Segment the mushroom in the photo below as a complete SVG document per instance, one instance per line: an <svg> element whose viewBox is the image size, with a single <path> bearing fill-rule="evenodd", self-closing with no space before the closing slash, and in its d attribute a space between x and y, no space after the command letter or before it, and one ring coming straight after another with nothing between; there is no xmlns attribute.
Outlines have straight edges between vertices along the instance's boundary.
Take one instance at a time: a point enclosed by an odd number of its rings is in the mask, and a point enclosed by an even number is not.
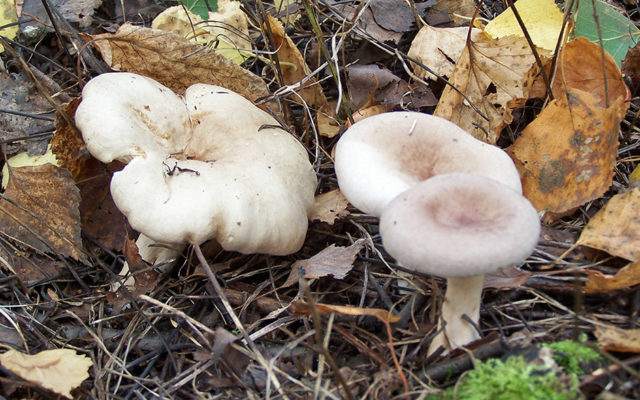
<svg viewBox="0 0 640 400"><path fill-rule="evenodd" d="M238 94L219 86L197 84L188 88L182 97L154 80L132 73L107 73L94 78L84 88L82 101L76 112L76 121L90 153L102 162L123 161L127 165L112 176L111 193L115 203L135 230L140 232L140 254L145 261L160 262L176 256L185 244L199 244L210 239L216 239L224 249L247 254L254 253L284 255L296 252L303 244L308 224L307 216L312 207L317 180L304 147L272 117Z"/></svg>
<svg viewBox="0 0 640 400"><path fill-rule="evenodd" d="M441 346L448 350L468 344L480 337L474 324L478 322L484 275L524 261L532 252L538 241L540 230L540 224L537 212L528 200L511 187L485 176L463 173L451 173L436 176L416 185L394 198L383 211L380 220L380 232L385 250L405 267L415 271L447 278L447 288L441 312L441 321L445 324L430 344L428 355L432 353Z"/></svg>
<svg viewBox="0 0 640 400"><path fill-rule="evenodd" d="M375 216L380 216L384 208L394 197L422 181L439 174L454 172L463 172L486 176L503 183L518 191L522 190L518 172L509 156L499 148L480 141L453 123L440 117L416 112L389 112L370 117L355 123L340 138L335 150L335 167L340 189L351 204L362 211Z"/></svg>

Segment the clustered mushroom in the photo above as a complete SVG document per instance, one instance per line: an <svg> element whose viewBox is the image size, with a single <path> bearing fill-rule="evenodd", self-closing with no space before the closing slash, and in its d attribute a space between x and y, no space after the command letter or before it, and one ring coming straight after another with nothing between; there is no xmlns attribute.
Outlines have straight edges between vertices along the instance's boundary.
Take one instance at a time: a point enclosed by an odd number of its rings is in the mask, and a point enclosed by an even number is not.
<svg viewBox="0 0 640 400"><path fill-rule="evenodd" d="M88 150L95 157L105 163L117 160L127 163L123 169L113 175L110 188L114 202L127 218L132 228L140 232L139 251L144 261L160 263L176 256L186 244L199 244L210 239L216 239L223 249L243 253L290 254L300 249L305 237L317 180L305 148L272 117L241 96L222 87L203 84L192 85L181 97L152 79L131 73L107 73L94 78L84 87L82 99L75 116Z"/></svg>
<svg viewBox="0 0 640 400"><path fill-rule="evenodd" d="M427 354L432 354L441 346L445 351L468 344L480 337L476 327L478 321L484 275L512 265L521 263L530 255L538 241L540 224L536 210L522 194L520 178L514 164L507 154L497 147L481 142L451 122L435 116L413 112L393 112L373 116L356 123L343 134L336 147L335 167L341 191L354 206L365 212L380 218L380 232L385 249L406 269L447 278L447 288L441 312L441 328L431 343Z"/></svg>

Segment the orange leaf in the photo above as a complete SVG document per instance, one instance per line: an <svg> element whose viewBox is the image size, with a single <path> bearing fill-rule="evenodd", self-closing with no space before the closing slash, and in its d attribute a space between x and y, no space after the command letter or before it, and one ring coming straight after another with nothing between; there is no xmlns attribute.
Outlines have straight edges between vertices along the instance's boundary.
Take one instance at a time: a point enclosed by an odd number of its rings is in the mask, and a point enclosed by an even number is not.
<svg viewBox="0 0 640 400"><path fill-rule="evenodd" d="M618 110L620 100L608 108L603 108L599 99L589 93L577 90L569 90L565 95L552 101L522 133L510 150L519 165L523 183L523 190L525 195L537 209L553 213L563 213L601 196L611 185L617 153L619 127Z"/></svg>
<svg viewBox="0 0 640 400"><path fill-rule="evenodd" d="M613 196L606 205L595 214L583 230L577 244L599 249L612 255L634 261L640 261L640 221L637 216L640 209L640 188L634 188L626 192Z"/></svg>
<svg viewBox="0 0 640 400"><path fill-rule="evenodd" d="M610 351L625 352L640 353L640 329L631 329L627 330L611 326L596 326L594 333L598 341L606 350Z"/></svg>
<svg viewBox="0 0 640 400"><path fill-rule="evenodd" d="M628 288L635 285L640 284L640 263L632 263L622 268L614 275L606 275L599 271L595 270L588 270L588 280L583 290L585 294L600 293L613 291Z"/></svg>

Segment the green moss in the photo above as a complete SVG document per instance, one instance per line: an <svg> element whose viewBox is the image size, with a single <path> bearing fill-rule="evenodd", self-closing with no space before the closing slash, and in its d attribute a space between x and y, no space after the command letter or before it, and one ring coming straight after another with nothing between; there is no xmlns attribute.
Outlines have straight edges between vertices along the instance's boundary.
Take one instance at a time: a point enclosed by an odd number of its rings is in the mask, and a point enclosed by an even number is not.
<svg viewBox="0 0 640 400"><path fill-rule="evenodd" d="M568 373L572 373L577 375L581 375L585 373L583 366L586 365L598 365L603 363L604 361L603 357L595 350L578 342L570 340L556 342L547 344L543 344L543 346L548 347L554 350L553 357L557 364L563 368Z"/></svg>
<svg viewBox="0 0 640 400"><path fill-rule="evenodd" d="M439 397L428 397L432 399L487 400L511 400L515 399L538 400L573 400L582 398L578 388L578 382L575 375L566 376L562 379L557 375L543 366L527 363L520 355L508 359L504 362L498 359L490 359L484 362L479 362L476 368L463 377L454 387L450 387Z"/></svg>

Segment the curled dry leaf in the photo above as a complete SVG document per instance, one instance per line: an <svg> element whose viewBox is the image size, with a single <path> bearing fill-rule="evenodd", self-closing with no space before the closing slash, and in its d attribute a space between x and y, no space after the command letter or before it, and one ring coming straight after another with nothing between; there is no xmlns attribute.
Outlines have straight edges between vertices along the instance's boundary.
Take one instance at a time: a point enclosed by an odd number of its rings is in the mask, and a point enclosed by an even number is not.
<svg viewBox="0 0 640 400"><path fill-rule="evenodd" d="M469 43L464 49L449 80L451 84L446 87L443 92L434 114L449 120L479 139L492 144L496 143L503 128L512 121L512 109L521 106L528 97L528 88L524 84L524 77L530 70L535 61L531 50L525 38L510 36L499 39L491 39L481 34L475 41Z"/></svg>
<svg viewBox="0 0 640 400"><path fill-rule="evenodd" d="M160 30L123 24L115 34L103 34L93 36L94 43L99 49L105 61L114 70L132 72L149 77L165 85L177 93L183 93L187 87L197 83L215 84L231 90L250 100L269 96L270 92L262 79L215 52L213 49L189 42L189 40L177 34Z"/></svg>
<svg viewBox="0 0 640 400"><path fill-rule="evenodd" d="M353 316L373 316L384 322L391 323L397 323L401 318L384 309L370 308L364 308L349 306L332 305L319 303L315 303L315 310L320 314L336 313L339 314ZM292 312L299 314L313 315L312 307L309 303L303 302L295 302L291 304Z"/></svg>
<svg viewBox="0 0 640 400"><path fill-rule="evenodd" d="M515 267L510 267L491 273L484 275L483 289L492 288L496 289L511 288L516 288L524 285L532 274Z"/></svg>
<svg viewBox="0 0 640 400"><path fill-rule="evenodd" d="M604 207L593 216L583 230L577 244L599 249L612 255L634 261L640 261L640 221L638 217L640 209L640 188L634 188L626 192L613 196Z"/></svg>
<svg viewBox="0 0 640 400"><path fill-rule="evenodd" d="M325 222L332 226L336 219L343 217L350 213L346 210L348 202L338 188L329 192L321 194L315 197L315 201L312 212L308 218L312 221L316 221Z"/></svg>
<svg viewBox="0 0 640 400"><path fill-rule="evenodd" d="M475 41L481 32L479 29L466 27L442 28L438 28L424 25L413 40L407 55L415 59L423 64L437 74L441 76L451 76L455 68L455 63L459 58L465 48L469 34L471 41ZM418 77L436 80L436 76L413 62L410 62L414 72Z"/></svg>
<svg viewBox="0 0 640 400"><path fill-rule="evenodd" d="M589 201L601 196L610 186L617 154L619 124L617 103L608 108L603 108L599 99L589 93L577 90L570 90L563 96L552 101L524 130L521 137L516 140L510 151L516 161L522 178L524 194L539 211L543 210L555 214L565 213Z"/></svg>
<svg viewBox="0 0 640 400"><path fill-rule="evenodd" d="M553 82L552 91L555 98L560 98L570 89L576 89L590 93L598 98L602 104L606 104L607 98L604 87L608 88L608 100L610 104L620 99L624 100L619 104L619 117L623 119L629 106L630 92L624 81L623 76L615 61L609 54L605 52L604 73L600 46L583 37L577 37L565 45L558 56L558 71ZM544 97L546 93L544 82L539 74L535 74L536 68L532 68L529 76L536 78L531 85L530 97ZM545 68L549 74L552 60L546 59Z"/></svg>
<svg viewBox="0 0 640 400"><path fill-rule="evenodd" d="M20 377L68 398L72 398L71 391L89 377L88 369L93 365L91 359L83 355L78 355L75 351L68 349L62 349L46 350L33 355L25 354L12 349L0 355L0 364Z"/></svg>
<svg viewBox="0 0 640 400"><path fill-rule="evenodd" d="M290 286L298 282L301 271L305 279L315 279L331 275L336 279L343 279L346 275L353 267L353 263L358 253L364 246L364 240L359 240L350 246L346 247L331 245L309 259L297 261L292 265L290 274L283 286L284 287Z"/></svg>
<svg viewBox="0 0 640 400"><path fill-rule="evenodd" d="M594 334L603 348L609 351L623 352L640 353L640 329L623 329L612 326L604 326L600 325L595 328Z"/></svg>
<svg viewBox="0 0 640 400"><path fill-rule="evenodd" d="M50 164L29 167L9 168L10 179L3 197L0 201L0 225L6 235L39 251L49 253L58 253L65 257L72 257L77 260L86 261L82 245L79 208L80 196L79 191L69 171Z"/></svg>
<svg viewBox="0 0 640 400"><path fill-rule="evenodd" d="M621 269L614 275L606 275L599 271L595 270L588 270L588 280L583 289L584 293L604 293L617 290L629 288L640 283L640 262L639 262L629 264Z"/></svg>

